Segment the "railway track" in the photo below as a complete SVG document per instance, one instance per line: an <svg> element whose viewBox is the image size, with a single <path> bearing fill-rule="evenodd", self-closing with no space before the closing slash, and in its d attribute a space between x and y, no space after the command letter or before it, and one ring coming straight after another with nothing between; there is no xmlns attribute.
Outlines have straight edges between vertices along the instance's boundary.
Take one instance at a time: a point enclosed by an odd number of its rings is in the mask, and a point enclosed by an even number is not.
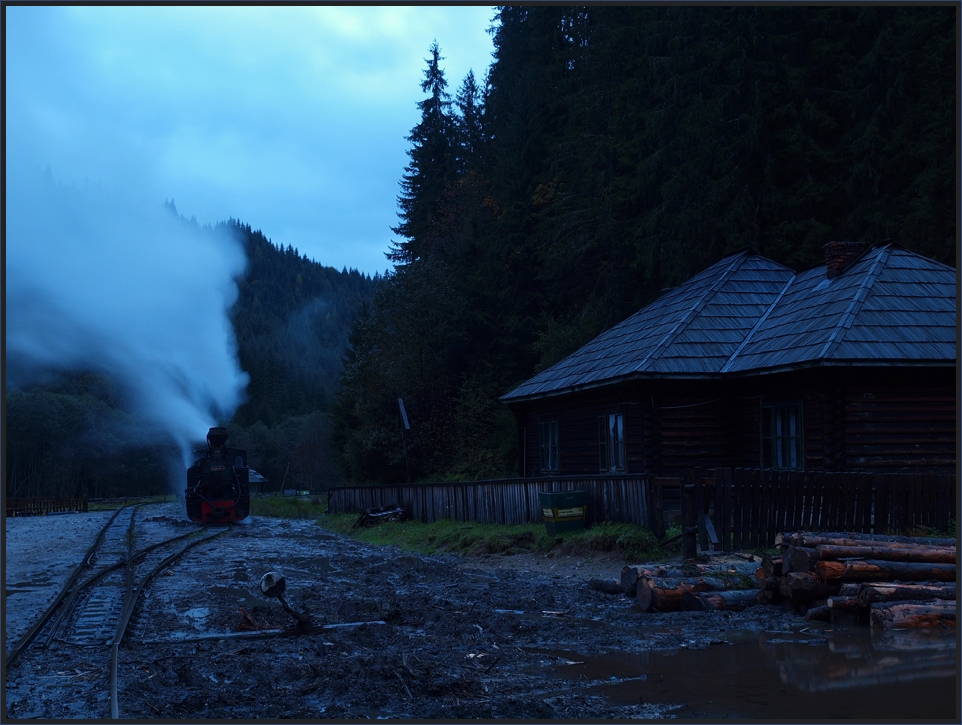
<svg viewBox="0 0 962 725"><path fill-rule="evenodd" d="M30 657L45 657L62 647L90 647L86 660L93 665L99 660L105 660L109 649L109 664L104 661L101 669L108 667L109 694L111 718L119 718L117 667L120 647L136 614L138 601L154 576L166 570L190 549L227 533L228 527L209 535L206 528L194 528L186 533L169 537L169 527L153 525L144 513L149 504L123 507L110 518L52 603L5 656L6 670Z"/></svg>

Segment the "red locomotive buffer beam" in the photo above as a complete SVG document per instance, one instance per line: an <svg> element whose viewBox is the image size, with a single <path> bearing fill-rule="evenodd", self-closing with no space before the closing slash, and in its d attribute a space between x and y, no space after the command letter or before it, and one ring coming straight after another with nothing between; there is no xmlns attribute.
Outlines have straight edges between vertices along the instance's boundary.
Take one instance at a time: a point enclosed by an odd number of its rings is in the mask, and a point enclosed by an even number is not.
<svg viewBox="0 0 962 725"><path fill-rule="evenodd" d="M187 487L185 493L187 515L190 520L200 523L225 523L246 518L250 512L249 475L246 451L227 447L227 430L221 427L214 427L209 430L207 437L207 451L197 451L202 454L187 471Z"/></svg>

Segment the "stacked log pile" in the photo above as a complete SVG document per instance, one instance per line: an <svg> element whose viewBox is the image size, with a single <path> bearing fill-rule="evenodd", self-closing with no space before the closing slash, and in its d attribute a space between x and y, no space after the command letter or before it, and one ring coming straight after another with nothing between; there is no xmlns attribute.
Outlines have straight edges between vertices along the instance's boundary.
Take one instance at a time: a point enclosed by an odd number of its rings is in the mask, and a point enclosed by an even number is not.
<svg viewBox="0 0 962 725"><path fill-rule="evenodd" d="M776 536L777 554L765 556L756 572L759 590L756 596L758 602L767 603L785 602L805 611L808 619L829 621L845 611L882 629L937 626L954 627L956 616L956 543L954 539L944 539L845 533L800 532Z"/></svg>
<svg viewBox="0 0 962 725"><path fill-rule="evenodd" d="M691 564L686 572L670 572L664 567L643 568L626 566L622 571L621 582L624 594L634 596L640 609L645 612L697 611L724 610L738 611L757 603L755 589L745 589L744 575L733 565L707 565Z"/></svg>

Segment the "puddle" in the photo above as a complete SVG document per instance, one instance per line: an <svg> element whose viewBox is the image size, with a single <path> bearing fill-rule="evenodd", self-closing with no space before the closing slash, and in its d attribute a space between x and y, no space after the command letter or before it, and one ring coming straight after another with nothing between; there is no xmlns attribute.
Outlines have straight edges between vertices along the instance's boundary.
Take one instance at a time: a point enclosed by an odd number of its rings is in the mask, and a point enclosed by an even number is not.
<svg viewBox="0 0 962 725"><path fill-rule="evenodd" d="M900 632L874 636L865 626L836 628L793 633L754 633L748 638L736 632L720 633L713 646L698 650L682 649L674 653L613 653L592 656L563 651L543 652L549 677L580 682L577 692L604 697L613 705L682 704L673 714L680 718L741 718L771 720L801 718L809 721L853 717L861 720L947 718L955 717L956 644L954 633Z"/></svg>
<svg viewBox="0 0 962 725"><path fill-rule="evenodd" d="M187 610L184 614L187 617L194 620L193 625L195 629L202 631L206 629L205 622L210 613L209 608L203 607L195 607Z"/></svg>

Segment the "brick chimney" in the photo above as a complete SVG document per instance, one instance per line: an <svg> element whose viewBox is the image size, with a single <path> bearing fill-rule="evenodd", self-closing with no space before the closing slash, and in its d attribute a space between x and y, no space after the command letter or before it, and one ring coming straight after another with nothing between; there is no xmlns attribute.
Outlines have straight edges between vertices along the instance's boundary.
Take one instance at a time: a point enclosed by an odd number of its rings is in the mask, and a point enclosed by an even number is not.
<svg viewBox="0 0 962 725"><path fill-rule="evenodd" d="M833 241L823 246L826 264L826 277L832 279L841 274L847 266L866 250L871 247L871 243L855 242L839 242Z"/></svg>

